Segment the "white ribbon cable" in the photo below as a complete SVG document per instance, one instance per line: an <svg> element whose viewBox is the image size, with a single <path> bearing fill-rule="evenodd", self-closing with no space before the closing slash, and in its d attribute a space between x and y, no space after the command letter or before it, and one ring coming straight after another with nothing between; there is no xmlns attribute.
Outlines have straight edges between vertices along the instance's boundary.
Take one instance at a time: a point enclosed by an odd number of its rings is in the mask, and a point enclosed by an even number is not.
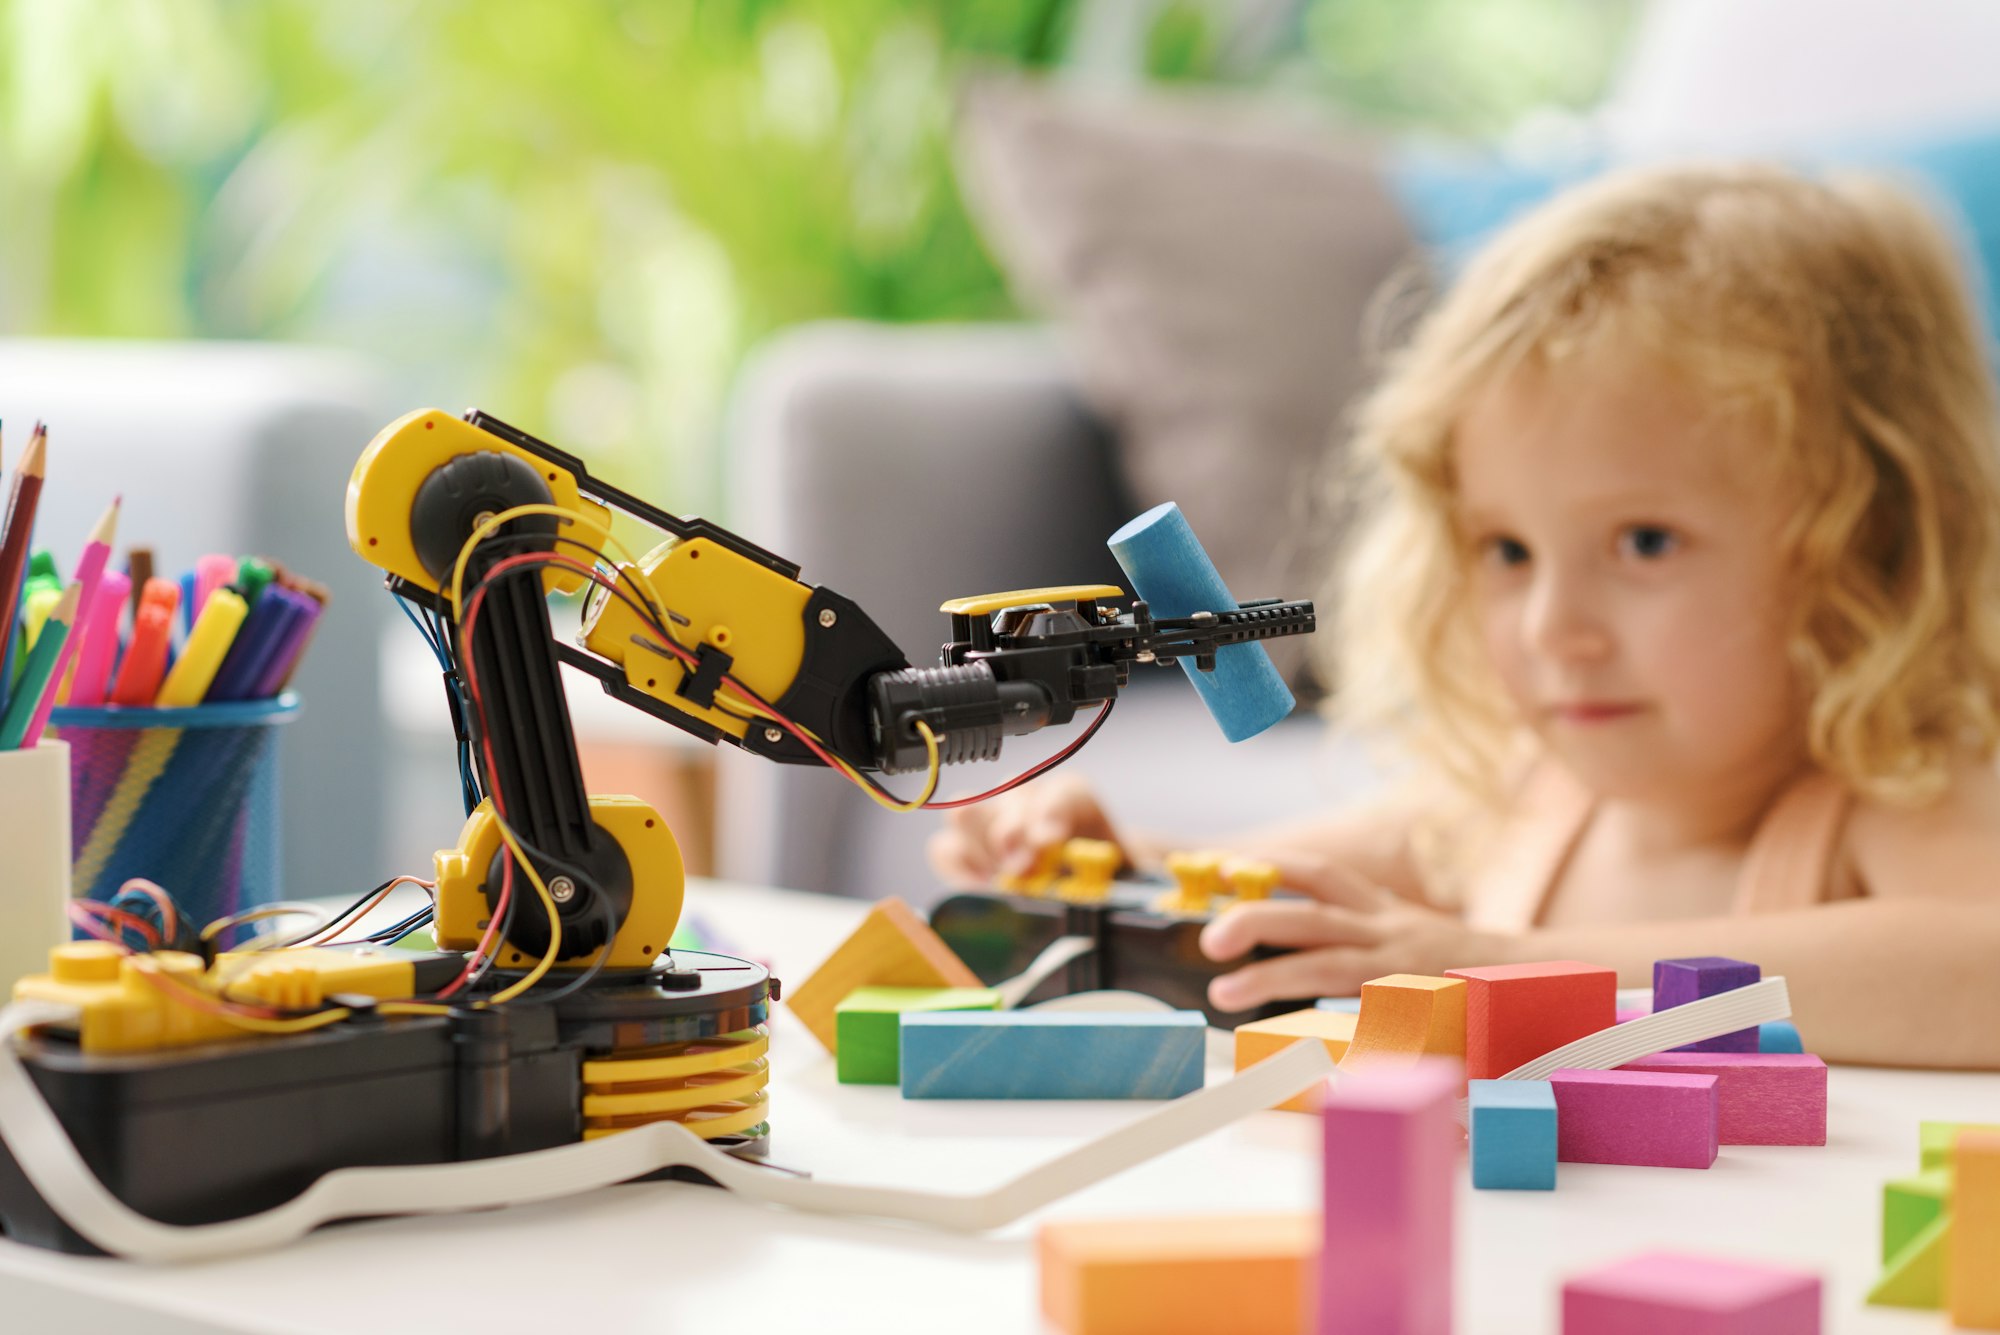
<svg viewBox="0 0 2000 1335"><path fill-rule="evenodd" d="M1587 1035L1507 1072L1501 1079L1543 1080L1559 1069L1608 1070L1662 1051L1790 1017L1791 1009L1785 978L1777 976L1737 989L1660 1011Z"/></svg>
<svg viewBox="0 0 2000 1335"><path fill-rule="evenodd" d="M1060 969L1095 948L1095 942L1089 937L1066 935L1051 942L1020 974L997 985L1001 998L1001 1010L1017 1009L1029 994Z"/></svg>
<svg viewBox="0 0 2000 1335"><path fill-rule="evenodd" d="M35 1188L67 1224L104 1251L144 1262L181 1262L221 1257L284 1245L331 1219L356 1216L445 1213L554 1199L626 1181L672 1166L692 1167L742 1195L805 1211L893 1219L960 1231L997 1229L1063 1197L1294 1095L1334 1073L1325 1045L1302 1041L1225 1082L1167 1103L1155 1111L984 1192L952 1193L832 1183L786 1176L725 1153L672 1122L653 1123L602 1139L495 1159L425 1166L350 1168L330 1172L293 1200L257 1215L203 1226L173 1226L147 1218L122 1203L91 1173L19 1059L13 1035L37 1025L76 1021L73 1009L47 1003L18 1002L0 1011L0 1135Z"/></svg>

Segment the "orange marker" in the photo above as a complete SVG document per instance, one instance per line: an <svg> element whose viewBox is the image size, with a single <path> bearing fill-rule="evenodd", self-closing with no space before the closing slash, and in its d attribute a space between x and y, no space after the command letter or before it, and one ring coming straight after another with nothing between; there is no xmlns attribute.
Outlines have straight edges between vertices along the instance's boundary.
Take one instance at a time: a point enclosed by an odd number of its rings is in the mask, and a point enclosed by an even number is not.
<svg viewBox="0 0 2000 1335"><path fill-rule="evenodd" d="M172 581L155 578L146 581L141 597L132 637L114 681L110 702L123 706L145 706L153 703L158 694L165 672L173 619L180 599L180 589Z"/></svg>

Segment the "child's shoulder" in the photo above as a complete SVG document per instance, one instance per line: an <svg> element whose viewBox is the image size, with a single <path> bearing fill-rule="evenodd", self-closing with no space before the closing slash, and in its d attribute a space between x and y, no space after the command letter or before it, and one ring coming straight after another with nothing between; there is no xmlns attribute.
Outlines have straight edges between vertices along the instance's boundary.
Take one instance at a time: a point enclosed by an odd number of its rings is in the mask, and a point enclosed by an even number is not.
<svg viewBox="0 0 2000 1335"><path fill-rule="evenodd" d="M1845 844L1850 863L1865 892L1872 896L1967 897L1987 899L2000 895L2000 769L1990 760L1967 759L1953 766L1947 788L1935 801L1919 806L1903 806L1866 798L1857 799L1847 825Z"/></svg>

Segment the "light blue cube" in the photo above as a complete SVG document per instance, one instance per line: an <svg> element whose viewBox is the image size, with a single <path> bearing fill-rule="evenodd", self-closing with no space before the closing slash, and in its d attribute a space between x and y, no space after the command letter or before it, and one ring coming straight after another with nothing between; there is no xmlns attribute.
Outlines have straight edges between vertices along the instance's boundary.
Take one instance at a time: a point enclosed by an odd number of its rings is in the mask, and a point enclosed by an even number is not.
<svg viewBox="0 0 2000 1335"><path fill-rule="evenodd" d="M1468 1083L1470 1150L1473 1185L1480 1189L1553 1190L1555 1185L1558 1143L1556 1102L1550 1081L1475 1079Z"/></svg>

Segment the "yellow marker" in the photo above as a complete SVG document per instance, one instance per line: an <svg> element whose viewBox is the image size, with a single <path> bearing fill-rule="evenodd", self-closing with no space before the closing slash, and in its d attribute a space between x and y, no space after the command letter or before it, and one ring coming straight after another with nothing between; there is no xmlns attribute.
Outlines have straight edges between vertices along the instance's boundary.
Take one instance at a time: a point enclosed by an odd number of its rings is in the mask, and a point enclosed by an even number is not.
<svg viewBox="0 0 2000 1335"><path fill-rule="evenodd" d="M238 593L225 586L214 590L209 596L189 635L185 648L164 681L156 698L159 707L187 707L200 704L247 615L248 604Z"/></svg>

